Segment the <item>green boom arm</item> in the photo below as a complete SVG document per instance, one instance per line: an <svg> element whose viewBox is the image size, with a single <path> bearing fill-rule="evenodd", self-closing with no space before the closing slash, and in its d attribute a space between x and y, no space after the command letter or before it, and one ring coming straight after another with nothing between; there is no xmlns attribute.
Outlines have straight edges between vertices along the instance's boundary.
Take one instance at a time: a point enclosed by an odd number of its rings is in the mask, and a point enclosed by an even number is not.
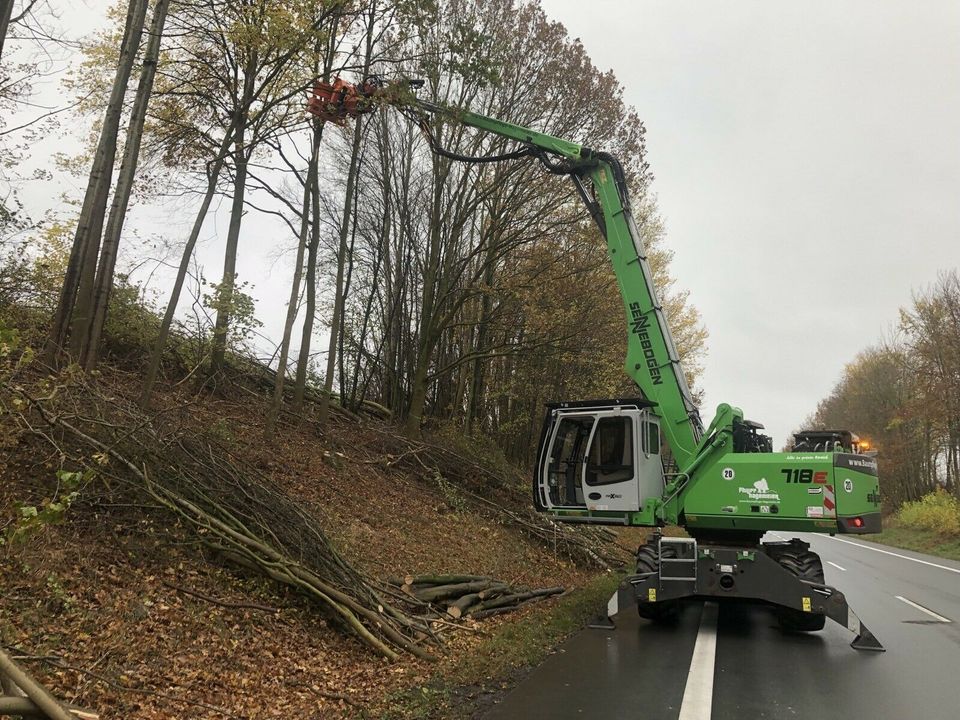
<svg viewBox="0 0 960 720"><path fill-rule="evenodd" d="M470 112L457 111L421 101L416 106L429 112L446 116L471 127L516 141L563 160L589 210L605 235L610 259L624 303L628 328L628 342L625 369L647 398L657 404L654 410L661 419L664 433L679 468L685 469L695 457L703 432L701 420L681 366L678 354L653 282L644 247L632 214L623 171L619 162L610 155L516 125Z"/></svg>
<svg viewBox="0 0 960 720"><path fill-rule="evenodd" d="M814 532L873 532L880 527L879 494L875 460L843 449L772 453L769 438L755 433L759 425L745 421L741 409L722 403L708 429L704 430L654 285L642 238L634 222L623 169L617 158L581 145L500 120L419 100L408 91L420 85L411 81L384 86L372 78L357 86L336 79L333 83L317 83L307 108L314 116L335 122L374 110L378 103L399 106L422 126L435 153L458 161L477 162L535 157L552 173L569 175L591 215L606 239L609 259L617 279L628 321L626 370L661 420L661 428L677 465L677 473L664 473L666 481L659 498L646 491L639 508L631 504L624 509L591 508L585 503L547 503L558 518L574 521L639 525L681 524L695 533L727 534L749 545L768 528ZM439 148L424 117L426 112L520 144L518 150L491 157L467 157ZM565 480L575 484L579 464L587 485L587 464L575 458L562 472ZM539 483L558 472L548 468L537 475ZM541 462L544 454L552 443L541 448Z"/></svg>

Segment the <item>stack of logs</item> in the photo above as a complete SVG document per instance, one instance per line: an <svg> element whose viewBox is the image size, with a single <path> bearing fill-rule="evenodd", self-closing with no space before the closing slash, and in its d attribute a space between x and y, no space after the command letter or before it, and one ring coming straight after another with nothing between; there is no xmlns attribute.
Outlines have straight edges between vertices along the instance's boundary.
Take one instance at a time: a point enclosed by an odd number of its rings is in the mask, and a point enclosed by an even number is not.
<svg viewBox="0 0 960 720"><path fill-rule="evenodd" d="M490 577L473 575L408 575L403 578L389 578L388 582L419 601L429 604L439 611L454 619L467 618L480 619L512 611L536 601L563 592L563 586L535 589L512 585Z"/></svg>

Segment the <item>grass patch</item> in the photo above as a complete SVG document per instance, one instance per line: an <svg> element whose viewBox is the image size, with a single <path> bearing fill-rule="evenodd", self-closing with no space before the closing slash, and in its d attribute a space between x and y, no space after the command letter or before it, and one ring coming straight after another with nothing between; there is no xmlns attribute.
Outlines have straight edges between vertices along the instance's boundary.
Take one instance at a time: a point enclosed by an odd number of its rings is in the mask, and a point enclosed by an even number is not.
<svg viewBox="0 0 960 720"><path fill-rule="evenodd" d="M542 608L540 612L532 612L517 622L504 624L491 636L485 639L475 654L466 657L459 665L453 679L464 685L482 684L486 680L494 680L516 669L535 666L541 662L558 643L582 627L597 614L598 610L605 609L609 598L617 588L620 577L609 573L559 599L553 607Z"/></svg>
<svg viewBox="0 0 960 720"><path fill-rule="evenodd" d="M489 695L491 690L504 691L518 682L523 671L541 663L554 648L573 633L579 630L604 607L618 585L619 576L607 573L549 604L537 607L517 621L504 623L457 661L455 665L435 674L425 686L401 691L386 698L383 720L422 720L468 718L474 713L482 695Z"/></svg>
<svg viewBox="0 0 960 720"><path fill-rule="evenodd" d="M427 720L447 717L451 704L450 690L435 679L429 684L423 687L411 688L392 693L385 698L385 709L382 714L376 715L384 720Z"/></svg>
<svg viewBox="0 0 960 720"><path fill-rule="evenodd" d="M960 561L960 537L952 536L946 536L935 531L905 527L895 522L885 521L885 527L882 533L862 537L863 539L887 545L924 553L948 559Z"/></svg>
<svg viewBox="0 0 960 720"><path fill-rule="evenodd" d="M948 559L960 560L960 499L941 489L924 495L920 500L904 503L892 518L885 519L883 532L867 539L893 546L925 553Z"/></svg>

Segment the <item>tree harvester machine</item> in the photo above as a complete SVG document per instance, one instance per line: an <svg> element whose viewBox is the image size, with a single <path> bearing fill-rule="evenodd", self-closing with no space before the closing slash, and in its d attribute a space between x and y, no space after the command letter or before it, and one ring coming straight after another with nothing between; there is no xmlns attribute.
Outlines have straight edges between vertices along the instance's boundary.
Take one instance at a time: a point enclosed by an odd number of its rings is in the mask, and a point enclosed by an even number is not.
<svg viewBox="0 0 960 720"><path fill-rule="evenodd" d="M843 593L825 583L821 558L799 539L764 543L765 533L876 533L882 528L876 453L865 453L854 434L846 431L806 431L796 435L792 452L773 452L771 438L761 433L763 426L745 418L740 408L721 403L712 422L704 428L654 285L648 261L631 209L624 169L613 155L483 115L418 99L411 91L423 83L410 80L386 84L373 77L354 85L338 78L332 83L317 83L309 97L308 112L324 120L340 123L383 106L394 106L421 126L433 152L464 163L535 158L549 173L567 175L605 239L624 305L627 325L626 373L638 386L640 397L548 403L532 483L534 507L561 522L654 527L653 537L636 552L636 572L624 578L611 603L610 615L635 602L640 616L657 623L676 617L681 602L690 598L758 602L773 606L780 625L788 631L820 631L829 617L856 635L850 646L859 650L884 650L849 606ZM517 150L497 156L468 157L439 148L425 119L432 114L517 143ZM682 527L689 537L667 537L659 530L668 524Z"/></svg>

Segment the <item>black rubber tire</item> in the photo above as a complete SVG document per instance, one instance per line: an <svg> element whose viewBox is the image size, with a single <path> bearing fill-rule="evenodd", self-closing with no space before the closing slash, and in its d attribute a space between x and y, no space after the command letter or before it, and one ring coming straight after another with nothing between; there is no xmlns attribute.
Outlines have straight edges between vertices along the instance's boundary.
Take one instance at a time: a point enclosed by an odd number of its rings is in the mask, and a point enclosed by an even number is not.
<svg viewBox="0 0 960 720"><path fill-rule="evenodd" d="M796 576L807 581L824 584L825 580L821 557L803 545L792 544L787 546L775 546L768 549L770 556L786 569ZM825 627L826 615L811 613L789 608L777 607L777 621L783 630L794 632L812 632L821 630Z"/></svg>
<svg viewBox="0 0 960 720"><path fill-rule="evenodd" d="M638 601L638 613L640 617L656 623L661 623L665 624L675 622L679 614L680 604L678 600L669 600L654 603ZM659 568L658 547L657 542L651 542L639 547L636 556L636 570L638 574L651 572L657 573ZM664 557L676 557L676 552L672 547L666 546L663 551Z"/></svg>

